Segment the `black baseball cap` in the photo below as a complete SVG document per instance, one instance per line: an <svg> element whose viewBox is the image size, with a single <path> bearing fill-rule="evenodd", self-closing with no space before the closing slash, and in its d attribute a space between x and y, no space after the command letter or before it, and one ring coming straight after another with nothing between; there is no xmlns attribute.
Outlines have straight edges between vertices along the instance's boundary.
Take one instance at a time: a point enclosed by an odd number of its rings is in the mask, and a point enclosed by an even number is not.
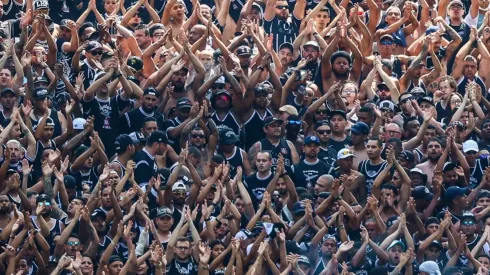
<svg viewBox="0 0 490 275"><path fill-rule="evenodd" d="M44 202L46 201L50 201L50 200L49 196L45 194L43 194L39 195L36 199L36 203Z"/></svg>
<svg viewBox="0 0 490 275"><path fill-rule="evenodd" d="M46 88L35 88L33 97L35 100L43 99L51 97L50 94Z"/></svg>
<svg viewBox="0 0 490 275"><path fill-rule="evenodd" d="M236 134L235 134L233 130L229 128L221 128L219 132L219 138L220 144L234 144L238 142L239 140L239 136Z"/></svg>
<svg viewBox="0 0 490 275"><path fill-rule="evenodd" d="M95 41L90 41L87 46L86 49L86 51L90 51L98 49L103 49L102 45L99 42Z"/></svg>
<svg viewBox="0 0 490 275"><path fill-rule="evenodd" d="M101 217L105 220L107 216L107 215L103 210L99 209L95 209L93 213L92 211L91 218L92 219L93 219L97 217Z"/></svg>
<svg viewBox="0 0 490 275"><path fill-rule="evenodd" d="M133 69L137 72L140 72L143 68L143 61L140 57L134 56L132 56L128 58L127 63L128 66Z"/></svg>
<svg viewBox="0 0 490 275"><path fill-rule="evenodd" d="M284 122L284 121L278 118L274 117L270 116L272 117L268 117L264 119L264 127L276 122L277 122L282 125Z"/></svg>
<svg viewBox="0 0 490 275"><path fill-rule="evenodd" d="M115 148L117 153L122 153L126 150L128 146L135 144L133 140L130 136L126 134L122 134L117 137L115 141Z"/></svg>
<svg viewBox="0 0 490 275"><path fill-rule="evenodd" d="M169 140L167 134L164 132L160 130L158 130L156 131L151 133L149 137L148 138L148 142L151 144L156 142L159 143L173 144L173 141Z"/></svg>
<svg viewBox="0 0 490 275"><path fill-rule="evenodd" d="M150 87L146 89L145 89L143 94L144 96L147 95L152 95L158 97L158 93L155 88L151 87Z"/></svg>
<svg viewBox="0 0 490 275"><path fill-rule="evenodd" d="M330 120L333 116L338 115L342 116L346 121L347 119L347 117L345 112L341 110L335 110L331 112L330 113L329 119L330 117Z"/></svg>
<svg viewBox="0 0 490 275"><path fill-rule="evenodd" d="M177 109L191 108L192 107L192 103L188 98L184 97L178 99L176 105Z"/></svg>
<svg viewBox="0 0 490 275"><path fill-rule="evenodd" d="M282 48L287 48L292 52L294 52L294 48L292 44L288 42L284 42L286 43L281 44L279 48L279 50L284 49Z"/></svg>
<svg viewBox="0 0 490 275"><path fill-rule="evenodd" d="M241 45L243 46L238 47L237 52L237 56L243 56L247 55L250 56L252 55L252 51L250 47L245 45Z"/></svg>
<svg viewBox="0 0 490 275"><path fill-rule="evenodd" d="M64 184L66 188L75 188L76 186L76 181L74 177L70 175L64 175Z"/></svg>
<svg viewBox="0 0 490 275"><path fill-rule="evenodd" d="M10 88L4 88L1 92L1 94L2 96L8 93L10 93L14 95L15 96L17 96L15 92Z"/></svg>

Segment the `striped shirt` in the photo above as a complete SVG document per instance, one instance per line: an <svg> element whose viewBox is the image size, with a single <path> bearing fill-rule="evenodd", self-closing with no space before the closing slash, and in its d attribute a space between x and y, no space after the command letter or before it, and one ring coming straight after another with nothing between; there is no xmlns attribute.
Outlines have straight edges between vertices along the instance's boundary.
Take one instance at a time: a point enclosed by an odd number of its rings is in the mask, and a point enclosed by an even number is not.
<svg viewBox="0 0 490 275"><path fill-rule="evenodd" d="M301 20L297 19L293 14L286 20L282 20L276 17L270 21L264 20L264 29L267 34L273 34L273 46L276 52L278 52L280 46L284 43L288 42L292 44L296 38L299 32Z"/></svg>

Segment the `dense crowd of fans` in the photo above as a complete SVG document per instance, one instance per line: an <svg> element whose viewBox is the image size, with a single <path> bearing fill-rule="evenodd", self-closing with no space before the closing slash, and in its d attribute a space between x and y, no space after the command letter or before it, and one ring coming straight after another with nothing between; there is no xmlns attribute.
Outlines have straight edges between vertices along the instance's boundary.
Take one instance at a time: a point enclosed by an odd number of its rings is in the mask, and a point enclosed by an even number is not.
<svg viewBox="0 0 490 275"><path fill-rule="evenodd" d="M2 0L0 16L0 274L155 275L253 275L257 274L336 275L367 274L487 275L490 268L490 0L363 0L137 0Z"/></svg>

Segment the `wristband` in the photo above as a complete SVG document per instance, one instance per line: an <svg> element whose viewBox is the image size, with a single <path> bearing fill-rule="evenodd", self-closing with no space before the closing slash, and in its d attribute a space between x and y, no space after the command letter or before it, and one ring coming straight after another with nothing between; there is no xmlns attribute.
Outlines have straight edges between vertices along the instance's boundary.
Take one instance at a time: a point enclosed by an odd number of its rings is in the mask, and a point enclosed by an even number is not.
<svg viewBox="0 0 490 275"><path fill-rule="evenodd" d="M204 265L204 264L201 263L201 267L202 269L209 270L209 264Z"/></svg>
<svg viewBox="0 0 490 275"><path fill-rule="evenodd" d="M206 218L208 219L204 219L205 222L210 221L210 218Z"/></svg>
<svg viewBox="0 0 490 275"><path fill-rule="evenodd" d="M335 201L337 201L342 200L342 196L337 196L336 198L335 196Z"/></svg>
<svg viewBox="0 0 490 275"><path fill-rule="evenodd" d="M264 68L262 66L258 66L257 69L263 71L264 71Z"/></svg>

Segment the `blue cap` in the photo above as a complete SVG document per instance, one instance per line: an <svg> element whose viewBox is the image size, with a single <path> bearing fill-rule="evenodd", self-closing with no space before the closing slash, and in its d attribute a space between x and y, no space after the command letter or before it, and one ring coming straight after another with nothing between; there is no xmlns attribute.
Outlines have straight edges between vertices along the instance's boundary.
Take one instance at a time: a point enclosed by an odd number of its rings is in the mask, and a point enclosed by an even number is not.
<svg viewBox="0 0 490 275"><path fill-rule="evenodd" d="M365 134L365 135L369 134L370 130L369 126L366 123L362 122L357 122L356 124L351 127L351 131L357 134Z"/></svg>
<svg viewBox="0 0 490 275"><path fill-rule="evenodd" d="M427 28L425 33L426 35L430 35L432 33L439 31L440 28L437 26L429 26L431 27Z"/></svg>
<svg viewBox="0 0 490 275"><path fill-rule="evenodd" d="M296 202L293 206L293 214L297 215L305 212L305 206L300 202Z"/></svg>
<svg viewBox="0 0 490 275"><path fill-rule="evenodd" d="M304 144L307 145L313 143L318 144L316 145L320 145L320 141L319 138L313 135L309 136L304 139Z"/></svg>
<svg viewBox="0 0 490 275"><path fill-rule="evenodd" d="M456 198L464 195L469 193L471 189L467 188L463 188L455 186L452 186L447 189L444 195L444 199L448 202L450 202Z"/></svg>

